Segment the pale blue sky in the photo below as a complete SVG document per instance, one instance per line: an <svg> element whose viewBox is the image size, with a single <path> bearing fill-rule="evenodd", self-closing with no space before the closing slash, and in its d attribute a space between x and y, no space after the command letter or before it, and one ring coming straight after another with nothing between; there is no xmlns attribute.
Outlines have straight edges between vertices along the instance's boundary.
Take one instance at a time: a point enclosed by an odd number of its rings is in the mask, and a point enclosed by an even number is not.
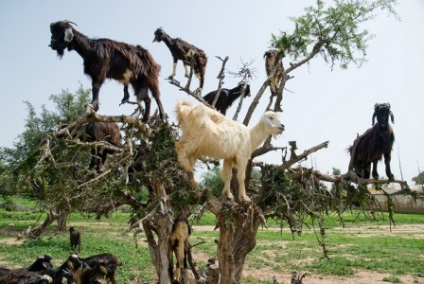
<svg viewBox="0 0 424 284"><path fill-rule="evenodd" d="M50 105L48 98L51 94L59 94L63 88L74 92L80 83L87 88L91 87L91 81L83 72L82 59L75 51L66 52L61 61L48 46L50 39L49 26L51 22L67 19L79 24L76 29L89 37L98 38L104 37L133 44L139 44L148 49L162 68L160 80L162 99L166 111L174 121L175 100L188 97L165 80L172 71L172 58L165 43L152 43L154 30L160 26L173 37L180 37L204 50L209 57L204 93L214 90L218 83L216 77L222 64L214 56L229 57L227 69L235 72L245 62L253 62L252 67L256 69L256 77L251 83L252 92L256 94L266 77L262 55L270 46L271 34L281 31L291 31L293 26L288 17L303 15L303 7L311 5L316 1L271 0L263 1L240 0L224 1L166 1L162 0L134 1L79 0L75 1L47 0L0 0L0 96L4 99L0 106L0 127L2 131L0 147L11 147L17 135L23 131L27 112L23 101L28 100L40 111L41 104ZM315 165L324 173L331 172L333 166L346 172L349 160L346 149L358 134L370 127L375 102L390 102L395 116L394 128L396 139L392 156L392 169L396 178L400 178L399 157L401 161L404 178L408 181L418 173L418 165L424 170L424 150L422 146L424 139L424 97L421 84L424 79L424 41L422 36L424 25L424 0L409 0L400 2L397 9L403 21L397 21L383 12L366 26L376 37L369 43L367 63L360 68L352 66L347 70L341 70L337 67L332 71L322 58L316 57L309 66L305 66L292 73L295 78L289 81L286 87L295 94L286 93L282 105L284 112L282 118L287 130L273 144L286 147L287 141L296 140L300 152L329 139L329 148L320 151L302 165L307 166ZM119 106L123 94L121 85L114 81L106 81L100 92L100 114L132 114L133 106ZM255 122L267 105L269 94L268 89L251 123ZM281 157L276 153L263 156L259 159L271 163L280 163ZM237 86L238 80L227 75L224 87L231 88ZM179 62L176 79L184 83L183 68ZM233 105L228 114L231 118L237 105ZM283 61L287 65L292 59L288 55ZM384 174L383 164L379 165L380 176ZM253 97L245 100L245 106L249 105ZM239 118L244 118L246 107ZM193 87L199 83L194 79Z"/></svg>

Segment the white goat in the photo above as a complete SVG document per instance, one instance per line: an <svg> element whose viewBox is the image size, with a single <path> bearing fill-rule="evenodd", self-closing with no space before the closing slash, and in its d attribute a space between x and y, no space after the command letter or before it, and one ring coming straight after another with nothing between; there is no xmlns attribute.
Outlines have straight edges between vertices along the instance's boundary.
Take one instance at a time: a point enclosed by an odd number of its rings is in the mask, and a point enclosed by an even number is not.
<svg viewBox="0 0 424 284"><path fill-rule="evenodd" d="M238 170L237 176L239 185L239 202L249 202L250 198L246 195L245 188L245 170L252 153L269 135L275 136L282 133L284 129L284 125L278 120L279 113L269 111L265 113L257 124L250 129L241 123L230 119L218 112L202 104L194 105L189 101L183 100L178 102L176 110L179 123L182 130L182 136L176 147L179 162L185 170L192 173L196 161L199 157L206 156L215 159L224 159L222 174L225 183L222 195L233 200L233 195L230 191L230 183L232 175L232 166L236 167Z"/></svg>

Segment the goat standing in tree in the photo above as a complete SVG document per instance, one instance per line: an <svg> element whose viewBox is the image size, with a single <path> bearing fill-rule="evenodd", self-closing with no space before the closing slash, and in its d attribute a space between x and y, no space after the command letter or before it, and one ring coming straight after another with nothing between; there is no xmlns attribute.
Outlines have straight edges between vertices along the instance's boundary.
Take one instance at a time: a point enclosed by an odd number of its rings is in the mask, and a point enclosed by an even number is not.
<svg viewBox="0 0 424 284"><path fill-rule="evenodd" d="M278 50L269 50L264 54L265 62L266 73L270 81L270 87L272 95L277 90L278 84L283 76L284 70L284 69L282 61L277 62L279 57L280 51ZM270 77L272 72L275 68L277 68L272 78L269 78ZM281 56L284 57L284 54Z"/></svg>
<svg viewBox="0 0 424 284"><path fill-rule="evenodd" d="M84 64L84 73L90 76L92 80L92 92L93 98L91 103L96 111L99 109L99 91L106 78L114 79L120 81L124 86L124 96L121 103L126 103L129 99L128 85L132 84L138 102L143 100L145 104L145 112L143 118L144 123L149 119L151 100L148 94L148 90L150 90L159 108L161 119L165 118L166 115L160 99L159 83L158 78L160 70L160 66L156 63L151 55L147 50L140 46L136 46L107 39L91 39L74 29L69 21L59 21L50 25L51 35L52 33L50 47L54 50L56 50L58 55L62 57L66 48L68 51L75 50L83 58Z"/></svg>
<svg viewBox="0 0 424 284"><path fill-rule="evenodd" d="M231 120L220 113L202 104L194 105L189 101L183 100L178 102L176 111L178 120L182 131L182 137L176 145L176 149L179 162L186 171L193 173L194 165L197 159L203 156L207 156L214 159L224 159L222 174L224 181L224 188L221 195L233 200L233 195L230 190L230 184L233 166L237 168L237 177L239 185L239 189L238 198L240 202L250 202L250 198L246 195L245 186L245 170L252 153L265 139L271 135L275 136L282 133L284 129L284 125L279 120L279 113L269 111L264 114L256 125L249 129L248 127L237 121Z"/></svg>
<svg viewBox="0 0 424 284"><path fill-rule="evenodd" d="M189 250L189 238L191 233L191 229L189 224L186 218L178 218L174 222L170 236L170 247L168 252L169 266L169 270L171 281L175 278L181 284L181 268L188 269L187 261ZM173 252L177 259L175 271L173 265Z"/></svg>
<svg viewBox="0 0 424 284"><path fill-rule="evenodd" d="M368 129L365 133L355 139L354 144L347 150L350 152L351 158L349 166L349 171L353 170L362 178L369 179L371 163L373 164L372 175L374 179L378 179L377 165L379 160L384 156L386 174L389 180L393 180L394 178L390 166L392 148L394 141L394 133L391 126L389 124L389 116L391 120L394 124L394 116L390 109L390 103L379 104L377 103L374 107L374 113L372 119L372 123L373 127ZM377 122L375 125L374 123L377 117Z"/></svg>
<svg viewBox="0 0 424 284"><path fill-rule="evenodd" d="M245 85L242 83L236 87L232 89L221 88L218 99L216 103L215 108L224 115L226 115L226 113L227 109L231 106L233 102L243 94L245 98L251 95L250 90L250 85L246 83L246 87L244 88ZM214 91L209 93L203 97L210 105L212 105L216 95L218 95L216 91Z"/></svg>
<svg viewBox="0 0 424 284"><path fill-rule="evenodd" d="M185 77L189 77L189 71L188 69L191 65L191 61L193 58L193 64L194 72L196 76L199 80L199 87L197 90L198 93L201 93L204 83L207 61L207 57L204 51L194 46L179 38L171 38L162 28L158 28L153 35L155 36L153 42L159 42L163 41L168 47L171 52L173 59L173 69L172 73L169 77L170 81L175 77L176 71L177 61L180 60L182 61L185 69Z"/></svg>

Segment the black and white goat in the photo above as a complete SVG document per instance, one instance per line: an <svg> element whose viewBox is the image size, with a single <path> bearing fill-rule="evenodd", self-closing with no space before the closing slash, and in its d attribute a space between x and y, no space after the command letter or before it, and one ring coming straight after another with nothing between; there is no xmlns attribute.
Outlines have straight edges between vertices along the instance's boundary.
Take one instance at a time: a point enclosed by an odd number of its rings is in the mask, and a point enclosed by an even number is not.
<svg viewBox="0 0 424 284"><path fill-rule="evenodd" d="M56 50L58 55L62 57L66 48L69 51L74 50L83 58L84 64L84 73L90 76L92 80L92 92L93 98L91 103L96 111L99 109L99 91L101 86L107 78L120 81L124 86L124 96L121 103L126 103L129 99L128 85L131 84L134 89L138 102L144 101L145 105L145 112L143 118L144 123L149 119L150 113L151 100L148 94L148 90L150 90L159 108L161 118L166 117L160 98L159 82L158 80L160 68L148 51L139 45L135 46L129 44L108 39L91 39L73 28L71 21L60 21L50 24L51 36L51 42L49 46L54 50Z"/></svg>
<svg viewBox="0 0 424 284"><path fill-rule="evenodd" d="M207 57L204 51L194 46L179 38L171 38L162 28L158 28L154 34L154 38L153 42L159 42L163 41L167 46L172 54L173 60L173 69L172 73L169 77L169 79L173 79L176 75L176 71L177 61L180 60L182 61L185 69L185 77L189 77L189 69L187 68L191 66L191 59L193 59L194 74L198 77L199 81L199 87L197 90L197 92L201 93L204 83L207 61Z"/></svg>
<svg viewBox="0 0 424 284"><path fill-rule="evenodd" d="M221 88L218 99L215 105L215 108L224 115L233 102L243 94L243 97L247 97L251 95L250 89L250 85L241 83L236 87L232 89ZM216 91L212 91L203 97L212 107L216 95L218 95Z"/></svg>
<svg viewBox="0 0 424 284"><path fill-rule="evenodd" d="M378 179L377 165L379 160L384 156L385 168L386 174L389 180L393 180L394 178L390 166L392 148L394 141L394 133L392 128L389 124L389 116L391 120L394 124L394 116L390 109L390 103L377 104L374 107L374 113L372 119L372 123L373 127L369 129L363 134L355 139L354 144L347 150L350 152L351 158L349 166L349 171L354 170L359 177L367 179L370 178L370 172L371 162L373 165L372 172L372 176L374 179ZM376 117L378 122L374 124Z"/></svg>

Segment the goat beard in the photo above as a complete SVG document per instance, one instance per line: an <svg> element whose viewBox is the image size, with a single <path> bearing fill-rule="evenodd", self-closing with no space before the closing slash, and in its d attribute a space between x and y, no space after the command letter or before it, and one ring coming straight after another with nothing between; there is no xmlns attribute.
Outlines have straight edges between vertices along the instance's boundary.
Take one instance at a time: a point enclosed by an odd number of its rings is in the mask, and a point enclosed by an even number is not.
<svg viewBox="0 0 424 284"><path fill-rule="evenodd" d="M57 50L57 54L61 59L63 57L64 53L64 49L59 49Z"/></svg>

